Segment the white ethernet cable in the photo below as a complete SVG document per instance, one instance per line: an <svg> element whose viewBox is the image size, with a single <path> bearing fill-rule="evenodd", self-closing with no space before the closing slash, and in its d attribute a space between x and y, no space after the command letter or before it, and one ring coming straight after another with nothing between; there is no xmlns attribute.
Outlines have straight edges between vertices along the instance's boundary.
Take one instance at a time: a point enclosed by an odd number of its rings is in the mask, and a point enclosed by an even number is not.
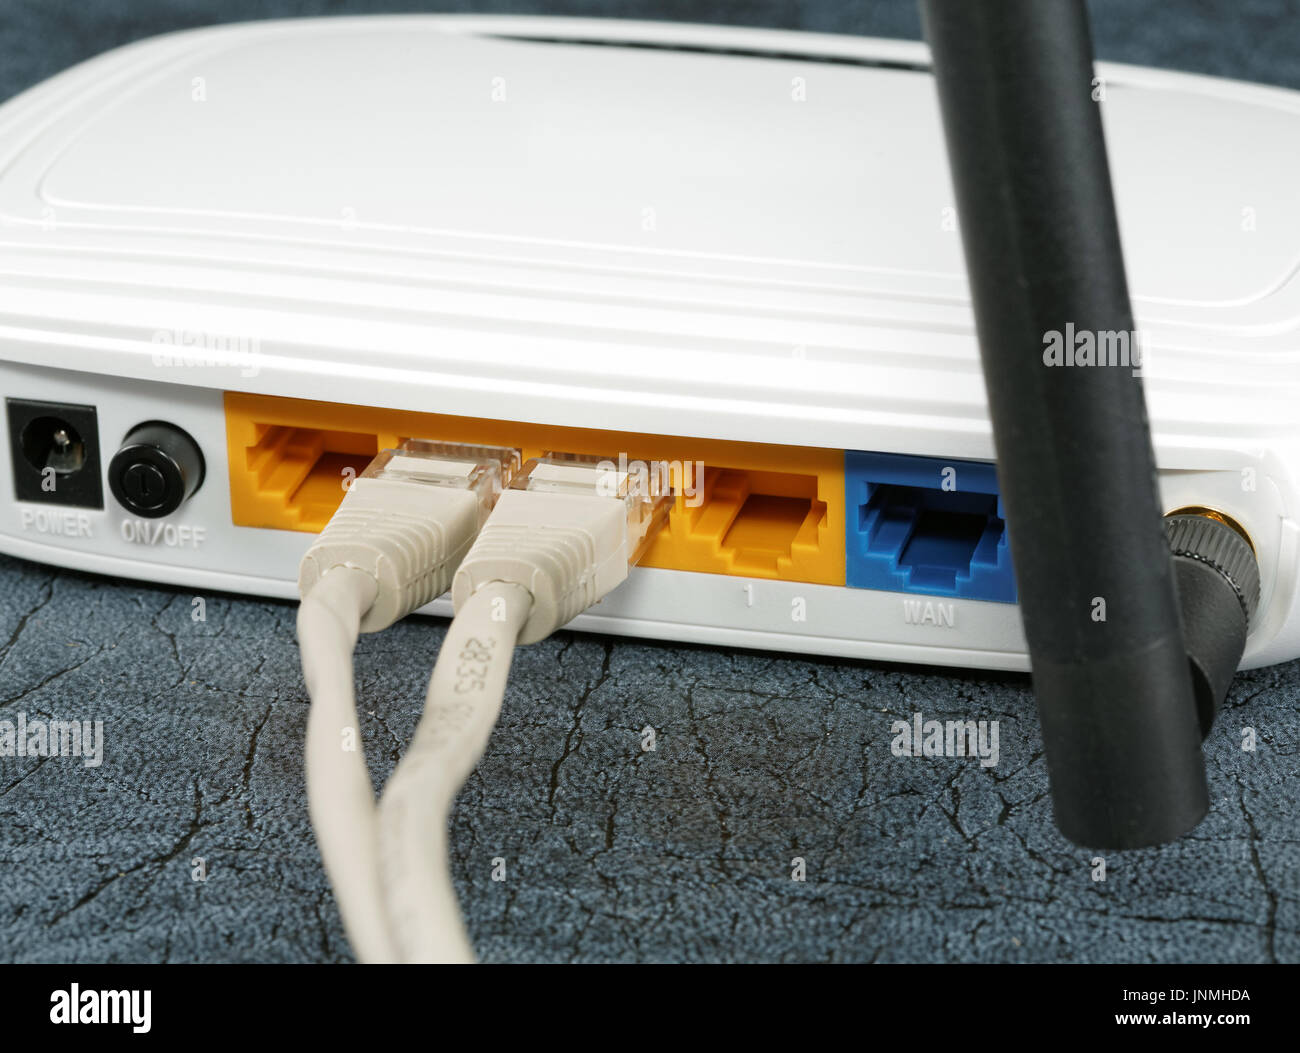
<svg viewBox="0 0 1300 1053"><path fill-rule="evenodd" d="M456 613L431 677L426 708L410 748L384 789L378 814L383 898L398 959L409 962L471 962L475 958L458 911L447 862L447 824L456 793L481 756L501 708L514 646L539 641L599 600L624 581L665 520L672 496L651 494L647 476L616 471L610 462L565 455L551 455L529 462L501 496L480 535L456 573L452 592Z"/></svg>
<svg viewBox="0 0 1300 1053"><path fill-rule="evenodd" d="M301 561L299 577L300 606L297 624L304 677L312 701L307 731L306 770L310 814L325 868L334 888L352 947L362 962L390 962L398 959L383 900L378 858L377 809L359 732L353 685L352 654L360 632L377 632L446 591L453 573L520 461L517 450L412 440L380 454L350 486L337 512Z"/></svg>

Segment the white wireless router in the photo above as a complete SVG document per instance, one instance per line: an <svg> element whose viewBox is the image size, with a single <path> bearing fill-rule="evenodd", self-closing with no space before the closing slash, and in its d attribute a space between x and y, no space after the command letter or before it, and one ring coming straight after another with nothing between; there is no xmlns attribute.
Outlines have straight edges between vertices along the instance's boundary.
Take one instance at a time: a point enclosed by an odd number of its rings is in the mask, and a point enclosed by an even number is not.
<svg viewBox="0 0 1300 1053"><path fill-rule="evenodd" d="M0 459L0 550L49 564L194 588L294 598L298 561L343 496L343 484L380 450L412 437L666 463L680 492L669 525L626 585L572 624L576 629L714 644L1003 669L1028 668L937 102L923 45L770 31L531 18L375 17L259 23L181 33L115 49L0 106L0 378L12 457ZM1300 655L1300 206L1300 94L1207 78L1102 64L1098 81L1135 311L1164 511L1208 508L1246 533L1258 559L1262 591L1242 666L1264 665Z"/></svg>

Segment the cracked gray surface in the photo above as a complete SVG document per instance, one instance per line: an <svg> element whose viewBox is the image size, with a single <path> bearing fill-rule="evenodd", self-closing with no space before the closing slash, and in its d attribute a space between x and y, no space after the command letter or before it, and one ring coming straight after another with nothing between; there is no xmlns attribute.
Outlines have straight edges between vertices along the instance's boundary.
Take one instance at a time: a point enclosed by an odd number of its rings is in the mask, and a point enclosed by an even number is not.
<svg viewBox="0 0 1300 1053"><path fill-rule="evenodd" d="M1213 811L1191 836L1167 848L1109 856L1105 882L1093 881L1091 856L1055 833L1028 679L653 644L564 633L518 652L501 720L484 759L458 799L452 830L456 882L479 953L488 961L796 960L871 961L1300 961L1300 763L1300 662L1241 674L1207 748ZM192 593L121 583L0 557L0 719L103 719L106 754L98 769L73 758L0 758L0 959L24 961L342 961L350 956L306 819L301 762L307 703L297 666L293 605L217 595L204 596L206 621L194 622ZM411 733L445 624L437 619L414 619L362 640L356 659L363 732L376 785L389 775ZM1001 763L893 756L890 724L917 711L935 718L999 720ZM1242 751L1240 728L1256 728L1258 750ZM793 858L806 860L806 881L791 880ZM506 881L490 880L496 857L506 859ZM656 728L655 750L641 749L645 726ZM207 881L193 881L194 859L206 861Z"/></svg>
<svg viewBox="0 0 1300 1053"><path fill-rule="evenodd" d="M1092 881L1091 856L1055 833L1028 680L561 635L518 654L501 722L453 815L455 875L476 947L486 960L1300 961L1300 851L1298 847L1300 662L1240 675L1207 748L1213 810L1193 835L1171 847L1110 857L1105 883ZM0 717L104 719L107 755L98 769L71 758L0 758L0 961L341 961L350 957L307 823L301 765L306 708L289 605L209 594L204 623L191 620L192 594L95 578L0 557ZM444 3L385 0L12 0L0 7L0 100L101 49L167 30L242 18L375 10L474 9L686 19L915 37L913 0L710 3L683 0ZM1286 0L1219 0L1157 6L1092 0L1099 57L1300 87L1291 33L1298 6ZM408 739L444 624L414 619L361 643L357 662L372 776L385 779ZM893 757L889 724L918 710L928 717L1000 720L1001 764ZM1257 728L1258 750L1240 750L1241 727ZM493 857L506 858L507 881L489 880ZM806 859L807 881L790 880L793 857ZM657 728L656 750L640 750L644 726ZM209 879L190 877L201 856Z"/></svg>

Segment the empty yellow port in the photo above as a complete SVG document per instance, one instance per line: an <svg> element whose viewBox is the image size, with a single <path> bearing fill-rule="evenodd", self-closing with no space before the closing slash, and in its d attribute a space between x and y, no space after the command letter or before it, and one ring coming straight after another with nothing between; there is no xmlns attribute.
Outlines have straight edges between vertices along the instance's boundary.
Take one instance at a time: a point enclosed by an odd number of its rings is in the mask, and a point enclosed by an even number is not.
<svg viewBox="0 0 1300 1053"><path fill-rule="evenodd" d="M839 585L845 583L843 455L841 451L571 428L392 410L227 392L225 402L233 524L315 532L323 528L342 499L345 480L358 474L378 451L412 438L515 447L525 459L551 451L617 457L674 464L673 480L679 491L667 525L641 560L642 566ZM703 475L697 479L693 465L702 461ZM695 488L694 499L680 491Z"/></svg>
<svg viewBox="0 0 1300 1053"><path fill-rule="evenodd" d="M318 531L326 524L341 500L343 479L357 476L378 452L378 436L353 432L259 424L255 426L256 440L242 450L242 461L253 478L252 492L242 495L251 500L252 506L245 506L243 516L261 521L257 525L274 525L295 529Z"/></svg>
<svg viewBox="0 0 1300 1053"><path fill-rule="evenodd" d="M694 507L687 498L678 498L667 529L643 561L644 565L790 580L829 581L809 573L809 568L823 568L821 557L834 549L839 563L825 565L826 572L837 571L837 578L827 583L843 584L843 552L827 536L829 501L818 494L828 484L819 474L750 470L734 467L714 468L704 456L705 463L701 503Z"/></svg>

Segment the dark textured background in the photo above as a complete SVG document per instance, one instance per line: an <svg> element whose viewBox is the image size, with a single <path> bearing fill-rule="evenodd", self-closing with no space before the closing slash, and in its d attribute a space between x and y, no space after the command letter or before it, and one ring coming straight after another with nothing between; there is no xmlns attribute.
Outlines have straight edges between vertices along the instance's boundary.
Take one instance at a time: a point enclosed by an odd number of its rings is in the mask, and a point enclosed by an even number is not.
<svg viewBox="0 0 1300 1053"><path fill-rule="evenodd" d="M1055 833L1028 678L1006 675L962 676L931 670L621 641L565 633L519 652L500 726L457 806L453 831L456 877L476 945L485 960L1300 961L1300 662L1240 675L1207 748L1213 811L1192 836L1163 849L1110 856L1106 882L1092 881L1089 854ZM307 704L297 665L292 605L207 595L205 622L192 621L192 593L116 582L0 557L0 718L104 719L106 762L93 770L72 759L0 759L0 961L341 961L350 957L307 822L300 762ZM424 10L623 15L906 37L920 35L912 2L497 3L457 4L307 0L4 0L0 5L0 99L103 49L167 30L253 17ZM1099 57L1300 87L1300 9L1281 0L1154 3L1108 0L1091 4ZM413 619L361 642L357 661L364 730L377 783L389 774L412 730L444 624ZM889 723L919 710L928 717L1000 720L1001 764L894 758ZM658 728L657 750L641 752L639 728ZM508 881L488 880L494 856L507 858ZM1258 730L1257 752L1239 749L1243 726ZM807 859L807 881L790 881L792 857ZM191 880L194 858L206 859L208 881Z"/></svg>

